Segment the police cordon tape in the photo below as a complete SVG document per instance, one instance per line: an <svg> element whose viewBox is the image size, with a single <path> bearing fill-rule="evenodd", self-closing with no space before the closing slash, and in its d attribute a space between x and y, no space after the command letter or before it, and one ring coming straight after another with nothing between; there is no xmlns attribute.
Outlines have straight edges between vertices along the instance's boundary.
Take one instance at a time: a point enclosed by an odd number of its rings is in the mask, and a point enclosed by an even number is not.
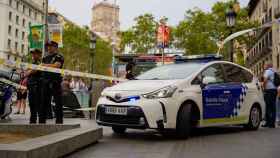
<svg viewBox="0 0 280 158"><path fill-rule="evenodd" d="M63 76L67 75L77 77L89 78L94 79L106 80L113 81L117 81L122 82L127 80L125 79L108 76L95 74L93 74L87 73L74 71L63 69L54 68L38 65L31 64L18 61L12 61L1 58L0 59L0 65L4 65L8 67L24 70L35 70L47 72L57 73L62 75Z"/></svg>
<svg viewBox="0 0 280 158"><path fill-rule="evenodd" d="M22 86L20 85L11 81L4 78L0 78L0 82L2 82L10 85L15 87L17 89L21 89L25 90L28 88L24 86Z"/></svg>

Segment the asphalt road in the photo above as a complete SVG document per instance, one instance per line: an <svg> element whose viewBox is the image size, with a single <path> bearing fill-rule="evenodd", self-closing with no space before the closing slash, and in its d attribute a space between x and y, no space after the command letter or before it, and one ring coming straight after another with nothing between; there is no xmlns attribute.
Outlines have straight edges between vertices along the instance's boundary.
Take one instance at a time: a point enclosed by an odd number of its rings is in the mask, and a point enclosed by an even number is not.
<svg viewBox="0 0 280 158"><path fill-rule="evenodd" d="M166 138L153 131L144 131L130 130L124 135L114 135L110 128L104 128L104 138L97 143L68 156L70 158L280 158L280 128L272 129L265 129L263 128L258 131L252 132L246 131L239 127L228 127L224 128L211 128L199 129L189 140L180 140L172 138Z"/></svg>

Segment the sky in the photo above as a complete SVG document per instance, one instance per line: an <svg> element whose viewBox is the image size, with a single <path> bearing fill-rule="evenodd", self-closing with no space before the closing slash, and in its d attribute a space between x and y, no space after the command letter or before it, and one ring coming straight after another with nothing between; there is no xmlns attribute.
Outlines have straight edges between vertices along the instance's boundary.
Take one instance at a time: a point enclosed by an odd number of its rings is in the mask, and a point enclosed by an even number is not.
<svg viewBox="0 0 280 158"><path fill-rule="evenodd" d="M160 19L160 17L165 16L169 18L169 24L174 26L178 24L182 20L184 19L184 14L186 10L191 9L195 7L199 7L205 11L210 11L212 5L219 0L117 0L117 3L120 7L120 17L121 29L124 30L134 25L134 18L142 14L147 13L151 13L157 18L155 19ZM90 25L91 17L91 9L94 4L102 0L49 0L50 6L54 8L63 15L72 21L80 25ZM247 6L249 0L239 0L242 7L243 6ZM107 0L110 1L115 1L113 0Z"/></svg>

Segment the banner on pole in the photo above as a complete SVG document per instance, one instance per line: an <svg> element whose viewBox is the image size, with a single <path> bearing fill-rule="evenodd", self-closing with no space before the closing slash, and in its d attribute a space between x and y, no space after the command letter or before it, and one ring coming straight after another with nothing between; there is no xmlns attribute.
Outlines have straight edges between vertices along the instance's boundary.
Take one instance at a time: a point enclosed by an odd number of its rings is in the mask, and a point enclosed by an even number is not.
<svg viewBox="0 0 280 158"><path fill-rule="evenodd" d="M44 25L32 25L34 26L30 26L29 43L30 48L33 49L40 49L42 50L44 46Z"/></svg>
<svg viewBox="0 0 280 158"><path fill-rule="evenodd" d="M158 47L160 48L164 48L168 47L168 45L170 38L170 28L164 24L162 24L158 27L157 34L157 39Z"/></svg>
<svg viewBox="0 0 280 158"><path fill-rule="evenodd" d="M48 24L49 36L49 40L52 41L56 41L54 42L58 43L59 47L62 48L63 46L63 29L62 25L58 24Z"/></svg>

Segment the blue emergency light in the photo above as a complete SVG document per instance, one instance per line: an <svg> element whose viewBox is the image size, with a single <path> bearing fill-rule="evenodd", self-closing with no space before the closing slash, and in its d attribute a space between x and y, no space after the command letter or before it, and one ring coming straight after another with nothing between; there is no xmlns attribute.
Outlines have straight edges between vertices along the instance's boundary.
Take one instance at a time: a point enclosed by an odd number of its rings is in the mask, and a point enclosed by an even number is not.
<svg viewBox="0 0 280 158"><path fill-rule="evenodd" d="M190 62L194 62L205 63L213 61L219 61L223 59L223 56L222 55L212 54L208 54L204 55L199 55L183 56L178 56L175 58L175 62L176 64Z"/></svg>

